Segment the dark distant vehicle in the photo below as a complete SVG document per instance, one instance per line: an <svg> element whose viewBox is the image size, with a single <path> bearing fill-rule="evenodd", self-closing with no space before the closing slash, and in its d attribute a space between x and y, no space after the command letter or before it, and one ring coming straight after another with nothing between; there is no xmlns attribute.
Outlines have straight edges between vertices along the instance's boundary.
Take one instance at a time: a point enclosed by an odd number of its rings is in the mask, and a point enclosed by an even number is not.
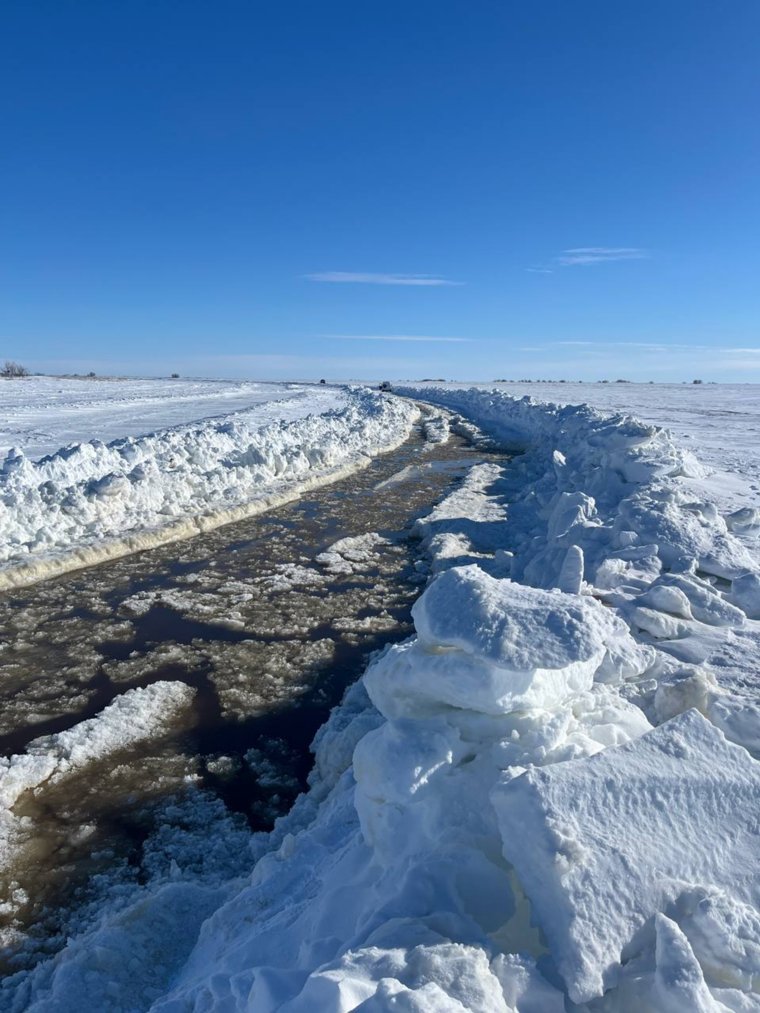
<svg viewBox="0 0 760 1013"><path fill-rule="evenodd" d="M392 390L391 383L386 380L380 383L378 387L379 390L389 392Z"/></svg>

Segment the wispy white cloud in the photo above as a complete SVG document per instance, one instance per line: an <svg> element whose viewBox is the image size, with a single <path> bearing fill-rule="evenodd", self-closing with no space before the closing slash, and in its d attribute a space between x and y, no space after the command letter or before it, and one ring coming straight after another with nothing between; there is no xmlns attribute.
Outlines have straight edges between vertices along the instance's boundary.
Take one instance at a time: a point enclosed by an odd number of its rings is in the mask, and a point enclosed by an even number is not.
<svg viewBox="0 0 760 1013"><path fill-rule="evenodd" d="M441 287L460 286L464 283L432 275L418 274L384 273L329 271L312 273L304 275L307 280L326 283L350 283L384 285L434 287Z"/></svg>
<svg viewBox="0 0 760 1013"><path fill-rule="evenodd" d="M564 267L624 261L647 259L649 255L647 251L639 248L625 247L610 248L606 247L583 247L564 250L556 259L557 263Z"/></svg>
<svg viewBox="0 0 760 1013"><path fill-rule="evenodd" d="M524 269L530 273L553 274L556 269L578 266L584 266L621 261L627 261L648 259L650 255L648 251L642 248L626 247L580 247L563 250L559 255L552 258L545 264L533 265Z"/></svg>
<svg viewBox="0 0 760 1013"><path fill-rule="evenodd" d="M702 346L655 342L619 341L601 342L597 341L569 340L567 341L559 341L549 343L555 346L568 347L586 347L591 349L600 348L635 348L653 350L657 351L663 349L668 350L676 348L683 349L693 348Z"/></svg>
<svg viewBox="0 0 760 1013"><path fill-rule="evenodd" d="M671 342L609 341L563 340L550 342L546 344L553 346L601 348L615 349L622 348L630 348L645 349L657 351L677 351L716 350L728 354L750 353L760 356L760 348L726 347L695 343Z"/></svg>
<svg viewBox="0 0 760 1013"><path fill-rule="evenodd" d="M474 340L469 338L421 335L356 335L322 334L321 338L349 341L372 341L395 342L432 342L455 343L466 343Z"/></svg>

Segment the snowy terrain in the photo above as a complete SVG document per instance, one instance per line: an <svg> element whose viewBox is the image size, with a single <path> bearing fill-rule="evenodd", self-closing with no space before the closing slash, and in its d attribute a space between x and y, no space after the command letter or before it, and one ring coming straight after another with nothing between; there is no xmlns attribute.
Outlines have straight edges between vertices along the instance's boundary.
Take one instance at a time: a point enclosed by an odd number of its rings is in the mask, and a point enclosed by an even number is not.
<svg viewBox="0 0 760 1013"><path fill-rule="evenodd" d="M192 402L192 388L176 406L161 381L149 398L143 381L134 392L129 382L92 382L91 386L113 391L114 398L86 402L77 386L74 400L66 387L67 405L90 437L36 460L19 448L9 450L0 469L0 588L21 585L47 576L193 534L248 515L292 497L308 487L360 466L370 455L397 445L405 439L417 413L411 405L357 388L338 390L317 387L250 385L246 394L242 384L226 393L254 404L230 414L205 416L221 402L211 382L200 385L200 401ZM163 422L179 413L191 415L193 422L134 436L144 423L119 417L125 403L135 416L147 401ZM34 396L45 383L35 379L0 383L0 394L10 389L13 397ZM103 428L128 433L108 443L92 438L102 417L115 410L115 419ZM25 411L18 402L7 410L17 429ZM56 419L62 407L51 397L41 410ZM70 423L47 426L60 436Z"/></svg>
<svg viewBox="0 0 760 1013"><path fill-rule="evenodd" d="M760 384L637 384L621 383L534 382L499 384L496 389L516 397L530 396L535 399L558 404L587 405L605 413L633 414L640 420L669 429L683 448L692 450L713 473L709 486L709 495L727 506L760 491Z"/></svg>
<svg viewBox="0 0 760 1013"><path fill-rule="evenodd" d="M249 838L248 871L206 867L202 876L176 846L168 869L140 890L83 918L58 956L7 982L2 994L13 1011L124 1010L482 1011L643 1013L760 1010L760 762L760 706L757 671L760 656L759 451L747 435L760 419L760 397L745 387L734 410L731 388L672 388L668 396L625 385L608 394L649 424L584 407L560 407L483 389L431 388L406 390L453 413L436 430L481 431L522 454L504 467L488 463L473 467L459 488L416 525L435 577L414 605L415 636L379 655L316 737L312 787L270 833ZM365 449L394 444L411 418L409 404L352 391L330 422L330 432L370 434ZM4 774L11 795L38 762L64 777L68 753L80 740L77 729L35 747L33 762L16 757ZM218 818L201 841L240 856L241 831ZM113 719L107 712L81 729L81 760ZM308 420L260 431L311 439L322 423ZM372 550L372 537L335 553L335 565ZM706 464L734 470L724 498ZM676 438L656 426L669 415L679 420ZM149 698L147 730L157 699Z"/></svg>
<svg viewBox="0 0 760 1013"><path fill-rule="evenodd" d="M339 390L305 385L198 379L165 379L56 378L41 376L0 380L0 455L4 456L10 448L19 448L32 460L55 453L64 447L96 438L105 443L127 436L136 437L174 426L257 407L257 416L262 423L281 418L295 418L336 406L339 401Z"/></svg>

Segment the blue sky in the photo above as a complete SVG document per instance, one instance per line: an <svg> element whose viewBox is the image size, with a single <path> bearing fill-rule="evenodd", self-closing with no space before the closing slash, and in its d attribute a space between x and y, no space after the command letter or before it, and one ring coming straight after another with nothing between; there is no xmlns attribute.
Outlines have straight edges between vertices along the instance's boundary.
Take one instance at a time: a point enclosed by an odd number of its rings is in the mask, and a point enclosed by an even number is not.
<svg viewBox="0 0 760 1013"><path fill-rule="evenodd" d="M754 0L651 0L341 2L6 0L0 13L0 70L2 225L0 232L0 356L20 359L34 369L291 377L609 378L760 380L760 5Z"/></svg>

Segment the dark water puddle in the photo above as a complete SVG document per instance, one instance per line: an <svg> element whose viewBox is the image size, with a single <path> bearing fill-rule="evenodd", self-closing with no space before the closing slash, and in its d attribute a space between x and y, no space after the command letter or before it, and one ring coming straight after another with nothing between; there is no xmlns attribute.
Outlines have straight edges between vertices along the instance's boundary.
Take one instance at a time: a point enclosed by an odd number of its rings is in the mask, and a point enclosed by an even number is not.
<svg viewBox="0 0 760 1013"><path fill-rule="evenodd" d="M124 660L136 652L144 652L152 646L168 641L184 644L190 644L196 640L217 641L235 643L253 639L250 635L217 623L210 623L184 616L171 607L159 604L155 604L144 614L132 620L135 631L134 636L128 641L115 640L102 642L96 645L97 651L109 660Z"/></svg>

